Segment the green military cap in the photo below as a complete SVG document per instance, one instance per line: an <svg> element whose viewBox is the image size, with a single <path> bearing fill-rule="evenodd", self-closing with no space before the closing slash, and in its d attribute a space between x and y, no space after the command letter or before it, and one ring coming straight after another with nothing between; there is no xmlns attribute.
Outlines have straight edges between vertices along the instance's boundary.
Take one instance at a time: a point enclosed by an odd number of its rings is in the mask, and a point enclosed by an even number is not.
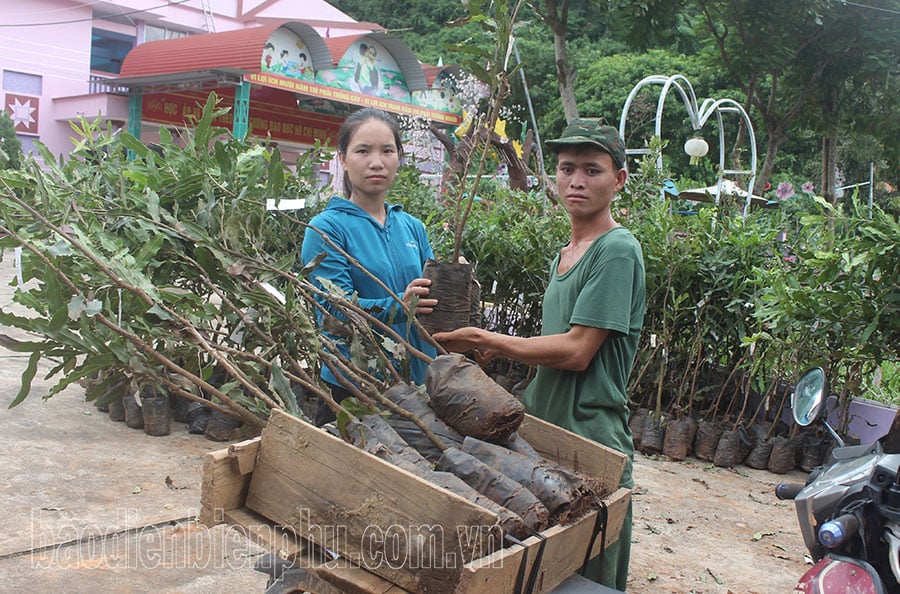
<svg viewBox="0 0 900 594"><path fill-rule="evenodd" d="M562 146L587 144L598 148L610 154L617 168L623 168L625 161L625 145L616 128L605 123L605 118L574 118L566 127L561 136L557 139L546 141L545 145L557 152Z"/></svg>

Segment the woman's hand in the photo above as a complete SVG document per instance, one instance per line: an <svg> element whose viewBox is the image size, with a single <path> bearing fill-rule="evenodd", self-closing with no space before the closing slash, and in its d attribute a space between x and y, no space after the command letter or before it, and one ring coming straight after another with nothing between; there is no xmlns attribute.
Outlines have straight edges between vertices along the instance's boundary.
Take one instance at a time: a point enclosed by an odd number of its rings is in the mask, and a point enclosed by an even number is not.
<svg viewBox="0 0 900 594"><path fill-rule="evenodd" d="M437 304L437 299L427 298L430 291L429 287L432 283L431 279L423 278L416 278L410 282L403 294L402 299L405 305L411 307L414 297L417 299L415 305L415 314L427 314L432 313L434 308Z"/></svg>

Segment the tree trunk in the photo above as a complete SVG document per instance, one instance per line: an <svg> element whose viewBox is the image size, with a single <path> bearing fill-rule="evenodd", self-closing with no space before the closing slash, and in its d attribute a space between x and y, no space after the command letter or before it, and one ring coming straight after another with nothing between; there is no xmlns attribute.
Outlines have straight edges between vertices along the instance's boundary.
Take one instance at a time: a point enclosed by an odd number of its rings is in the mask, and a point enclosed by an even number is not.
<svg viewBox="0 0 900 594"><path fill-rule="evenodd" d="M836 164L835 145L834 138L829 135L825 135L822 140L822 166L821 189L821 194L829 203L834 203L836 199L835 185L835 168Z"/></svg>
<svg viewBox="0 0 900 594"><path fill-rule="evenodd" d="M828 123L828 130L823 137L822 148L822 183L821 194L828 202L835 204L842 193L836 190L837 142L835 135L832 131L834 127L832 123L836 117L836 92L832 89L830 93L826 93L822 108Z"/></svg>
<svg viewBox="0 0 900 594"><path fill-rule="evenodd" d="M770 127L769 132L769 136L766 148L766 152L762 166L759 170L754 186L753 193L762 196L764 192L764 187L771 177L774 167L776 157L781 144L788 138L781 128Z"/></svg>
<svg viewBox="0 0 900 594"><path fill-rule="evenodd" d="M569 0L543 0L544 13L542 13L535 7L540 17L551 30L554 36L554 47L557 71L557 79L560 96L565 116L567 122L579 116L574 93L574 82L576 75L576 70L571 65L568 58L566 40Z"/></svg>

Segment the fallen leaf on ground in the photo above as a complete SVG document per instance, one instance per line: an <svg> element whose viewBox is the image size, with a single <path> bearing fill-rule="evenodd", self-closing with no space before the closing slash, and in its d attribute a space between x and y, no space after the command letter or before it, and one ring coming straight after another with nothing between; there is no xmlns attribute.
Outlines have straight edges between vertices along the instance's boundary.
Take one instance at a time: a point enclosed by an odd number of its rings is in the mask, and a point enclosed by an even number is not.
<svg viewBox="0 0 900 594"><path fill-rule="evenodd" d="M765 537L770 536L775 536L775 532L758 532L753 535L753 536L752 540L757 541L758 541Z"/></svg>
<svg viewBox="0 0 900 594"><path fill-rule="evenodd" d="M645 528L649 531L655 534L660 534L660 531L649 524L645 524Z"/></svg>

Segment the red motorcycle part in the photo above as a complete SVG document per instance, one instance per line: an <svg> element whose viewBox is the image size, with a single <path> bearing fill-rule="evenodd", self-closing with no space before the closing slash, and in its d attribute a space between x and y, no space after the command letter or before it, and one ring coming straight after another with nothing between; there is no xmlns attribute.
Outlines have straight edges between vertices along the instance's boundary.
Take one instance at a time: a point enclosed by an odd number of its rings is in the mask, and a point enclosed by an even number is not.
<svg viewBox="0 0 900 594"><path fill-rule="evenodd" d="M881 594L885 591L882 583L873 567L865 562L849 558L826 556L807 571L794 588L794 594Z"/></svg>

